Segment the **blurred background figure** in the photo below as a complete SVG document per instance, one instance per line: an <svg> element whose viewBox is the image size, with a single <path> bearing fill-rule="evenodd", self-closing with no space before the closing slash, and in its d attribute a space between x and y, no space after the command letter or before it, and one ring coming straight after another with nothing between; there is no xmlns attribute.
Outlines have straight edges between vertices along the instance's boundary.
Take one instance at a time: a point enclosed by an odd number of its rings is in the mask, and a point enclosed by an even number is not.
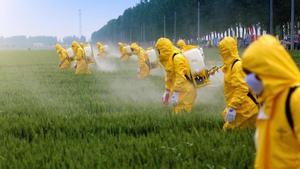
<svg viewBox="0 0 300 169"><path fill-rule="evenodd" d="M262 106L259 112L257 123L256 142L257 151L256 155L255 166L256 169L280 169L284 168L289 169L295 169L300 167L300 91L300 75L299 70L295 63L289 54L275 37L268 35L264 35L248 47L243 56L243 67L247 75L247 83L259 97L259 101Z"/></svg>
<svg viewBox="0 0 300 169"><path fill-rule="evenodd" d="M129 60L131 55L132 55L130 46L124 43L120 42L118 44L120 53L121 55L121 60L123 61L127 61Z"/></svg>
<svg viewBox="0 0 300 169"><path fill-rule="evenodd" d="M91 73L89 69L88 64L86 60L84 55L84 51L78 42L74 41L72 43L72 48L74 52L76 63L75 69L76 68L75 74L89 74Z"/></svg>
<svg viewBox="0 0 300 169"><path fill-rule="evenodd" d="M191 49L198 48L198 46L194 45L187 45L185 41L183 39L179 39L181 40L178 40L177 45L181 51L185 52Z"/></svg>
<svg viewBox="0 0 300 169"><path fill-rule="evenodd" d="M59 68L63 70L68 69L69 69L71 65L70 61L71 62L66 49L63 48L60 44L56 44L55 46L57 54L58 54L60 62L59 64Z"/></svg>
<svg viewBox="0 0 300 169"><path fill-rule="evenodd" d="M105 47L105 45L100 42L97 42L96 45L96 49L97 47L98 54L100 58L105 58L107 55L107 51Z"/></svg>
<svg viewBox="0 0 300 169"><path fill-rule="evenodd" d="M137 44L138 43L132 43L131 45L131 49L134 55L135 54L137 57L138 67L137 71L139 80L140 79L143 79L150 75L150 62L147 54L144 49Z"/></svg>
<svg viewBox="0 0 300 169"><path fill-rule="evenodd" d="M254 128L257 115L258 111L258 104L257 100L256 95L252 93L252 92L247 85L245 81L245 75L242 68L242 62L238 54L237 43L235 39L231 37L226 37L220 42L219 46L220 54L224 63L224 65L222 69L224 73L224 93L226 101L226 108L222 114L224 118L225 122L223 129L246 128Z"/></svg>

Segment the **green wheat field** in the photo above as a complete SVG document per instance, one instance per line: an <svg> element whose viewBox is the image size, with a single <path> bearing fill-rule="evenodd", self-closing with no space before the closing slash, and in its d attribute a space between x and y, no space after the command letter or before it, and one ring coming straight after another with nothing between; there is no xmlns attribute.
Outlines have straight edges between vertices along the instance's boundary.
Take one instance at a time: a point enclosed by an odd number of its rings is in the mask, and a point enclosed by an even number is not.
<svg viewBox="0 0 300 169"><path fill-rule="evenodd" d="M83 168L89 169L96 168L110 168L163 169L167 168L190 169L240 169L253 168L253 162L255 154L255 147L253 141L254 130L230 131L226 132L222 130L223 121L220 114L225 106L222 86L199 89L198 100L191 114L172 115L170 107L163 107L160 102L164 87L163 73L159 70L146 80L137 80L136 75L136 64L134 60L127 63L122 62L116 57L108 58L100 70L94 65L92 69L92 74L85 76L75 76L74 70L62 71L58 69L58 58L54 50L29 51L25 50L0 52L0 168L32 169ZM219 61L217 49L205 49L206 59L212 61Z"/></svg>

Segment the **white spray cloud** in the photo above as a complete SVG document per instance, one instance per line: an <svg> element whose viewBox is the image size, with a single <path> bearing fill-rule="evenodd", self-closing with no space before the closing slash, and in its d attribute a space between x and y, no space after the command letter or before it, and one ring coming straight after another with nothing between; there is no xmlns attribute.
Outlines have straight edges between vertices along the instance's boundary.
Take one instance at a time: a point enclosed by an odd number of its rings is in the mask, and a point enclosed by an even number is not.
<svg viewBox="0 0 300 169"><path fill-rule="evenodd" d="M112 60L106 59L101 59L100 57L96 57L98 58L95 58L96 65L96 69L97 71L106 72L114 72L118 70L118 68L116 64Z"/></svg>
<svg viewBox="0 0 300 169"><path fill-rule="evenodd" d="M119 79L114 79L110 81L110 86L112 93L112 95L123 102L128 103L139 104L144 103L148 104L151 103L160 104L161 100L162 90L160 87L150 80L148 79L140 80L132 78L133 79L127 78L117 78Z"/></svg>
<svg viewBox="0 0 300 169"><path fill-rule="evenodd" d="M97 50L96 51L94 47L93 49L94 59L95 60L96 68L97 71L108 72L114 72L118 70L118 67L114 61L109 58L100 58L100 57ZM107 56L113 56L109 53L111 52L107 52L110 54Z"/></svg>

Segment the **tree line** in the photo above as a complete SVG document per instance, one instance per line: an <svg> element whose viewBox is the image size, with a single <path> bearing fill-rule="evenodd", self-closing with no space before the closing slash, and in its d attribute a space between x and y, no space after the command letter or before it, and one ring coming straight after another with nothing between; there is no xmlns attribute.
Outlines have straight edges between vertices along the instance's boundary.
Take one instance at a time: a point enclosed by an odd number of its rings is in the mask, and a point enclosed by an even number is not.
<svg viewBox="0 0 300 169"><path fill-rule="evenodd" d="M112 19L104 26L92 34L92 41L110 41L114 42L121 41L137 41L141 42L148 41L153 41L160 37L165 36L172 39L184 38L186 39L198 37L198 17L200 22L200 37L205 35L213 31L224 31L230 27L234 27L239 24L245 27L255 24L259 24L263 29L268 30L269 26L270 0L141 0L140 3L133 7L128 9L120 16L116 19ZM276 34L282 35L282 25L286 25L290 20L291 0L274 0L273 4L274 18L274 29ZM295 7L296 15L296 21L300 21L300 1L295 0L296 5ZM197 16L199 11L200 17ZM200 3L200 8L197 7Z"/></svg>

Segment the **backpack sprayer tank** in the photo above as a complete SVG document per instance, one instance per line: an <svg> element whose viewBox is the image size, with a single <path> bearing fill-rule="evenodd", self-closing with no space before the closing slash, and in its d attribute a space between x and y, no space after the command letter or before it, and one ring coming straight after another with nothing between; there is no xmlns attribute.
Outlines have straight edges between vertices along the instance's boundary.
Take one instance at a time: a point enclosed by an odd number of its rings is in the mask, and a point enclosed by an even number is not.
<svg viewBox="0 0 300 169"><path fill-rule="evenodd" d="M124 48L127 54L132 55L131 47L128 45L129 46L125 46Z"/></svg>
<svg viewBox="0 0 300 169"><path fill-rule="evenodd" d="M203 70L204 69L205 69L204 57L203 56L203 50L201 53L201 50L197 48L193 49L192 49L185 52L183 54L187 59L189 62L192 74L197 73Z"/></svg>
<svg viewBox="0 0 300 169"><path fill-rule="evenodd" d="M89 44L87 47L84 47L84 52L86 57L91 57L93 52L92 51L91 47L90 46Z"/></svg>
<svg viewBox="0 0 300 169"><path fill-rule="evenodd" d="M194 85L199 88L205 86L209 81L209 72L206 68L206 66L204 60L204 56L202 48L194 48L183 53L183 54L187 59L190 65L191 72L192 76L192 79L191 80Z"/></svg>
<svg viewBox="0 0 300 169"><path fill-rule="evenodd" d="M205 56L204 53L203 48L199 48L199 50L202 56L203 60L205 60Z"/></svg>
<svg viewBox="0 0 300 169"><path fill-rule="evenodd" d="M108 52L109 50L109 46L108 45L104 45L103 47L105 52Z"/></svg>
<svg viewBox="0 0 300 169"><path fill-rule="evenodd" d="M84 53L85 59L86 59L88 63L94 63L94 58L93 51L91 45L86 45L88 46L84 47Z"/></svg>
<svg viewBox="0 0 300 169"><path fill-rule="evenodd" d="M74 52L72 48L68 48L67 51L68 56L72 61L74 58Z"/></svg>
<svg viewBox="0 0 300 169"><path fill-rule="evenodd" d="M150 49L146 50L146 55L147 53L150 62L154 62L157 61L158 57L156 51L153 49Z"/></svg>
<svg viewBox="0 0 300 169"><path fill-rule="evenodd" d="M151 48L150 48L146 50L146 53L149 59L149 61L150 69L154 69L158 67L159 67L159 63L158 58L159 58L157 53L155 49Z"/></svg>

